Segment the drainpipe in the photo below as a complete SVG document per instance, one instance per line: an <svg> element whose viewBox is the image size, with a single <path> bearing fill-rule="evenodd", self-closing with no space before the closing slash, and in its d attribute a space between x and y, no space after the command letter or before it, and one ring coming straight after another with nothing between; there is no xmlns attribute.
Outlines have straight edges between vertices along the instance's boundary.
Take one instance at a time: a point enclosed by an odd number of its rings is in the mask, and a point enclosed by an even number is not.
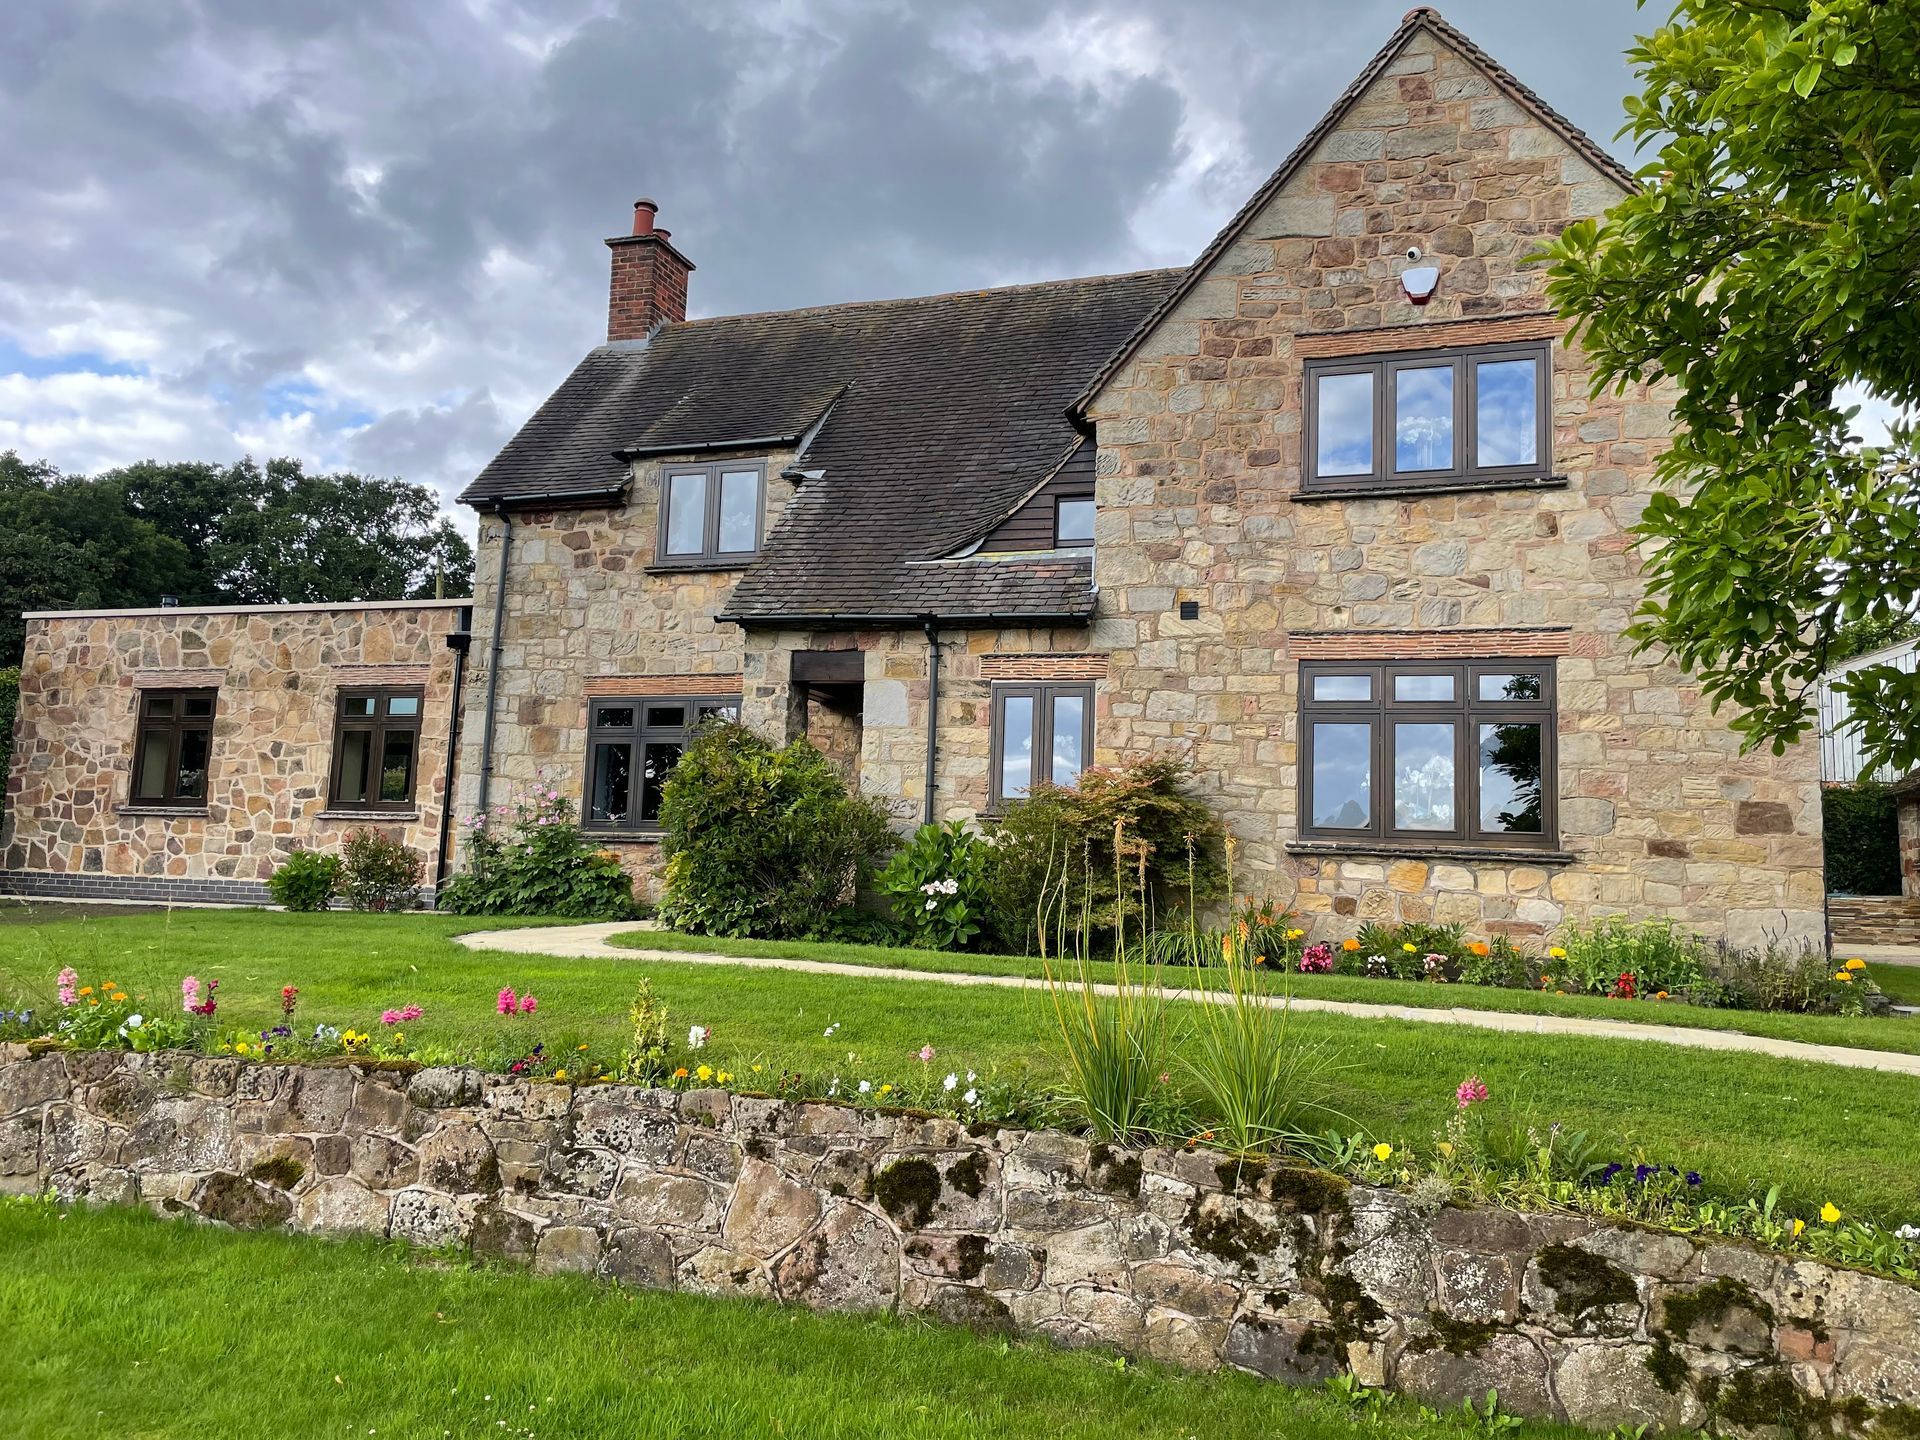
<svg viewBox="0 0 1920 1440"><path fill-rule="evenodd" d="M936 770L938 750L938 715L940 663L938 630L934 619L926 618L923 627L928 643L928 702L925 784L923 815L923 823L933 823L935 816Z"/></svg>
<svg viewBox="0 0 1920 1440"><path fill-rule="evenodd" d="M446 643L454 655L446 760L443 778L442 803L434 888L435 901L446 879L449 866L456 765L462 714L462 696L467 656L471 645L472 609L471 605L462 607L459 630L447 636Z"/></svg>
<svg viewBox="0 0 1920 1440"><path fill-rule="evenodd" d="M500 556L496 577L496 592L490 645L485 710L482 726L478 797L478 811L483 814L487 812L489 800L496 702L505 605L506 585L512 546L512 518L504 503L497 501L494 508L503 525Z"/></svg>

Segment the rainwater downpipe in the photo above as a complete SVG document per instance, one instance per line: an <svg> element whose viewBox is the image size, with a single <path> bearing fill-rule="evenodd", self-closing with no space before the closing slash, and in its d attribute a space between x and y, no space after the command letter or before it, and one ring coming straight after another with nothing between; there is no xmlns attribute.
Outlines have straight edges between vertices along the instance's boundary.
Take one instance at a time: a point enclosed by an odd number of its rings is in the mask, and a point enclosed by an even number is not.
<svg viewBox="0 0 1920 1440"><path fill-rule="evenodd" d="M500 558L496 574L496 592L490 641L486 697L482 728L477 811L484 816L488 810L493 757L493 741L507 581L513 537L511 513L502 502L495 502L495 512L502 522Z"/></svg>
<svg viewBox="0 0 1920 1440"><path fill-rule="evenodd" d="M938 714L940 665L939 636L935 620L927 617L923 627L928 643L928 696L926 759L923 823L934 823L935 817L936 770L938 753Z"/></svg>
<svg viewBox="0 0 1920 1440"><path fill-rule="evenodd" d="M460 739L463 693L466 663L471 641L472 609L470 605L462 608L458 629L446 637L447 647L454 653L447 748L441 796L441 813L433 893L436 900L446 880L450 863L457 758Z"/></svg>

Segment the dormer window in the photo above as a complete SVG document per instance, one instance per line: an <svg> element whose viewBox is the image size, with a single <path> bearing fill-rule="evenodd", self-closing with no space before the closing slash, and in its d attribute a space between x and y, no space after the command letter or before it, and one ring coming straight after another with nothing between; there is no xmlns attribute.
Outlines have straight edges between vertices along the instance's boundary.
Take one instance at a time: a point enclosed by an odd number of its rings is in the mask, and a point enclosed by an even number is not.
<svg viewBox="0 0 1920 1440"><path fill-rule="evenodd" d="M700 465L670 465L663 470L658 564L689 568L722 568L749 562L760 550L764 522L765 466L755 461Z"/></svg>
<svg viewBox="0 0 1920 1440"><path fill-rule="evenodd" d="M1094 543L1095 500L1092 495L1059 496L1055 509L1054 548L1070 548L1090 546Z"/></svg>

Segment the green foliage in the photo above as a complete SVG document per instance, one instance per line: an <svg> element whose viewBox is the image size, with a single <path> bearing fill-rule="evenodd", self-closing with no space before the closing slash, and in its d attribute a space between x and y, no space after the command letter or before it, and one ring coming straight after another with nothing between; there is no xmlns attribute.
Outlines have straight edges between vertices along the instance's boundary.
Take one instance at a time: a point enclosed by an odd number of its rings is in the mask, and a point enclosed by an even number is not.
<svg viewBox="0 0 1920 1440"><path fill-rule="evenodd" d="M656 999L650 981L643 978L638 983L628 1014L631 1027L631 1041L622 1056L621 1073L626 1080L641 1084L651 1084L667 1074L670 1049L668 1037L669 1011L666 1004Z"/></svg>
<svg viewBox="0 0 1920 1440"><path fill-rule="evenodd" d="M1526 989L1538 986L1542 969L1539 959L1521 950L1507 937L1502 934L1483 944L1469 946L1468 954L1460 963L1460 979L1463 983L1504 988Z"/></svg>
<svg viewBox="0 0 1920 1440"><path fill-rule="evenodd" d="M269 891L276 903L291 911L308 912L324 910L339 886L343 863L340 857L302 848L293 852L284 863L275 870L268 882Z"/></svg>
<svg viewBox="0 0 1920 1440"><path fill-rule="evenodd" d="M421 857L403 844L375 830L362 827L350 831L342 847L338 892L353 910L381 912L411 907L423 878L424 866Z"/></svg>
<svg viewBox="0 0 1920 1440"><path fill-rule="evenodd" d="M1822 790L1826 888L1829 893L1860 895L1900 895L1901 879L1896 799L1885 784L1869 781L1849 786L1830 786Z"/></svg>
<svg viewBox="0 0 1920 1440"><path fill-rule="evenodd" d="M1108 940L1124 925L1149 930L1179 910L1226 893L1225 832L1216 816L1182 789L1193 773L1188 758L1165 752L1117 767L1089 767L1072 787L1037 784L1028 797L1010 804L995 830L994 896L1002 940L1023 952L1064 953L1068 934L1082 930L1095 939Z"/></svg>
<svg viewBox="0 0 1920 1440"><path fill-rule="evenodd" d="M1587 924L1568 924L1555 937L1564 955L1553 957L1556 989L1604 995L1617 992L1623 975L1632 976L1634 993L1641 997L1686 992L1704 979L1708 949L1699 938L1684 931L1670 921L1656 920L1634 923L1619 917L1604 917Z"/></svg>
<svg viewBox="0 0 1920 1440"><path fill-rule="evenodd" d="M17 667L0 667L0 817L5 817L8 782L13 745L14 725L18 702L20 673Z"/></svg>
<svg viewBox="0 0 1920 1440"><path fill-rule="evenodd" d="M499 806L494 815L476 815L463 835L466 868L446 882L437 907L448 913L472 915L520 915L612 920L630 917L635 911L632 882L615 855L588 842L573 818L572 805L555 790L543 785L511 807ZM495 824L506 820L506 835L496 834Z"/></svg>
<svg viewBox="0 0 1920 1440"><path fill-rule="evenodd" d="M1342 953L1343 964L1352 965L1355 973L1372 974L1366 962L1377 955L1385 958L1390 978L1416 980L1451 979L1460 973L1471 954L1463 926L1411 921L1395 925L1366 922L1357 932L1358 950ZM1430 973L1426 956L1439 954L1444 962L1437 973Z"/></svg>
<svg viewBox="0 0 1920 1440"><path fill-rule="evenodd" d="M909 843L895 854L877 878L878 888L892 897L895 916L914 946L938 950L964 950L980 936L991 904L991 871L995 852L990 842L968 830L962 822L922 825Z"/></svg>
<svg viewBox="0 0 1920 1440"><path fill-rule="evenodd" d="M859 886L894 843L883 814L869 801L848 794L841 771L803 739L777 749L742 725L708 725L689 745L665 785L661 811L667 884L660 917L674 928L694 933L775 938L804 937L834 923L834 917L854 904Z"/></svg>
<svg viewBox="0 0 1920 1440"><path fill-rule="evenodd" d="M1687 996L1693 1003L1713 1007L1808 1013L1862 1014L1886 1008L1887 999L1858 962L1835 962L1819 946L1775 944L1752 950L1715 949L1705 956L1706 973Z"/></svg>
<svg viewBox="0 0 1920 1440"><path fill-rule="evenodd" d="M1861 387L1901 410L1920 404L1920 307L1914 303L1914 255L1920 251L1920 7L1872 0L1681 0L1671 20L1631 51L1644 91L1628 100L1627 133L1658 151L1640 173L1641 187L1600 221L1575 221L1549 248L1549 295L1593 360L1597 387L1671 380L1680 434L1656 464L1663 484L1639 526L1651 596L1631 634L1646 648L1664 648L1694 672L1711 702L1740 710L1732 722L1748 744L1782 750L1814 727L1807 690L1837 656L1836 637L1898 625L1920 607L1920 484L1913 433L1901 428L1885 449L1860 449L1851 437L1845 387ZM1875 664L1842 677L1870 766L1902 773L1920 764L1920 677Z"/></svg>
<svg viewBox="0 0 1920 1440"><path fill-rule="evenodd" d="M22 610L153 605L168 593L188 604L350 601L460 595L471 588L472 550L440 509L432 487L350 474L308 475L296 459L230 464L144 462L91 477L64 476L50 464L25 462L11 451L0 453L0 663L22 655Z"/></svg>

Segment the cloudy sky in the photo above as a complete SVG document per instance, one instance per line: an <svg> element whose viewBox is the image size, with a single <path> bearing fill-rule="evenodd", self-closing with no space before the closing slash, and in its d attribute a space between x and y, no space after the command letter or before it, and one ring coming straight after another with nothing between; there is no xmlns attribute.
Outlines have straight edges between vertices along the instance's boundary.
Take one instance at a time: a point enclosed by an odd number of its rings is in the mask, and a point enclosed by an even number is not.
<svg viewBox="0 0 1920 1440"><path fill-rule="evenodd" d="M1187 263L1394 29L1409 0L259 0L5 0L0 24L0 446L80 472L135 460L281 454L459 489L604 330L607 235L623 232L642 193L696 265L690 308L708 315ZM1626 1L1452 0L1444 13L1578 123L1609 144L1632 80L1621 51L1659 12Z"/></svg>

